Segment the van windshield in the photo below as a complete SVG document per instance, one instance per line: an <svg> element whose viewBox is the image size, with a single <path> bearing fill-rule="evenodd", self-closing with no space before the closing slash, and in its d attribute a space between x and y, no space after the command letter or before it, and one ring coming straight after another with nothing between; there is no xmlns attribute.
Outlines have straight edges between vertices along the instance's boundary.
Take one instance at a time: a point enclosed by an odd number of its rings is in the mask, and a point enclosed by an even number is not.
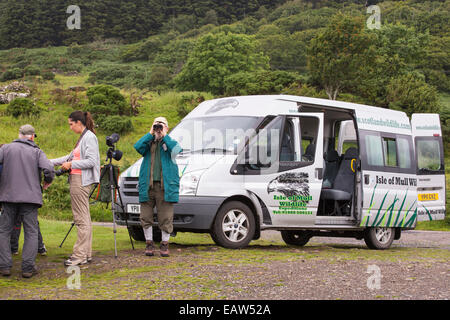
<svg viewBox="0 0 450 320"><path fill-rule="evenodd" d="M257 117L247 117L206 117L187 119L182 121L170 132L170 136L178 142L182 148L184 153L194 153L198 152L205 153L236 154L244 144L247 138L252 137L256 132L256 128L263 118Z"/></svg>

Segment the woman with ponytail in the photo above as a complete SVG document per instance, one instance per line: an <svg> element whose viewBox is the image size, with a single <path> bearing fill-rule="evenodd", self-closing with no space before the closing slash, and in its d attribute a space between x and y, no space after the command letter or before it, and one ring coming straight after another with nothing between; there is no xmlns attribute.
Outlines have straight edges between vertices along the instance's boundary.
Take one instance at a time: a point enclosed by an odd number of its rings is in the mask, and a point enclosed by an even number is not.
<svg viewBox="0 0 450 320"><path fill-rule="evenodd" d="M73 252L69 259L63 263L67 266L72 266L84 264L91 261L92 257L92 226L89 205L89 197L92 186L99 183L100 175L100 159L98 141L95 133L93 120L90 112L76 111L69 115L68 122L71 130L80 136L77 143L72 151L69 155L56 159L51 160L54 166L61 166L61 169L69 172L69 179L72 211L74 222L78 229L77 236L77 240L73 248Z"/></svg>

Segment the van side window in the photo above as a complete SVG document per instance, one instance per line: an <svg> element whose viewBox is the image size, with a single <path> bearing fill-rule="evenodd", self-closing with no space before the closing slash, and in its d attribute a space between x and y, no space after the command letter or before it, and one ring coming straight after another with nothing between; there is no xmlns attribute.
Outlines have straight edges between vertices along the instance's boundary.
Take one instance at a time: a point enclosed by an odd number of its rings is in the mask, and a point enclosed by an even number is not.
<svg viewBox="0 0 450 320"><path fill-rule="evenodd" d="M406 169L412 168L412 154L411 149L410 140L407 139L402 137L398 137L397 139L398 159L398 163L400 168L408 168Z"/></svg>
<svg viewBox="0 0 450 320"><path fill-rule="evenodd" d="M396 167L397 165L397 155L396 144L396 140L392 138L387 138L383 137L382 139L384 155L384 165L387 166L392 167Z"/></svg>
<svg viewBox="0 0 450 320"><path fill-rule="evenodd" d="M315 161L315 155L317 138L319 126L319 119L312 117L300 117L299 129L301 150L301 160L299 161L306 162L311 162L311 163Z"/></svg>
<svg viewBox="0 0 450 320"><path fill-rule="evenodd" d="M365 146L366 148L365 153L367 156L367 161L370 166L383 166L384 164L383 156L383 152L380 135L377 135L367 134L365 137Z"/></svg>
<svg viewBox="0 0 450 320"><path fill-rule="evenodd" d="M415 160L413 156L412 138L410 136L388 133L360 130L363 154L362 152L362 164L365 169L370 170L406 173L415 173Z"/></svg>

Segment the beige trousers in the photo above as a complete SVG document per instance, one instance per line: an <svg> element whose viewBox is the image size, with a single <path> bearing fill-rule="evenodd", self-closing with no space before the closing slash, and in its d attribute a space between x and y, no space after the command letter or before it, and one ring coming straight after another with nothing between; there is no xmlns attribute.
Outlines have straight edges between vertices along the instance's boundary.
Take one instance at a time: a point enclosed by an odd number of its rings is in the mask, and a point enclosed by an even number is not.
<svg viewBox="0 0 450 320"><path fill-rule="evenodd" d="M69 181L70 183L70 189L71 203L74 222L77 227L77 240L73 248L72 258L75 260L83 260L92 257L92 225L89 204L89 197L91 189L91 186L82 187L81 182L81 175L70 175Z"/></svg>

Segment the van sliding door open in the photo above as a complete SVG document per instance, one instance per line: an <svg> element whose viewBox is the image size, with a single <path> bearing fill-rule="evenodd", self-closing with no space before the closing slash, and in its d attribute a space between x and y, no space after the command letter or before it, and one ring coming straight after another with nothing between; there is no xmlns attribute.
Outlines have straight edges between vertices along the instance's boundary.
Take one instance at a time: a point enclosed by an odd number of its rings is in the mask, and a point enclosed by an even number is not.
<svg viewBox="0 0 450 320"><path fill-rule="evenodd" d="M445 205L446 187L444 161L443 143L439 114L413 114L411 122L416 154L418 183L417 189L418 203L418 221L444 220L446 209Z"/></svg>

